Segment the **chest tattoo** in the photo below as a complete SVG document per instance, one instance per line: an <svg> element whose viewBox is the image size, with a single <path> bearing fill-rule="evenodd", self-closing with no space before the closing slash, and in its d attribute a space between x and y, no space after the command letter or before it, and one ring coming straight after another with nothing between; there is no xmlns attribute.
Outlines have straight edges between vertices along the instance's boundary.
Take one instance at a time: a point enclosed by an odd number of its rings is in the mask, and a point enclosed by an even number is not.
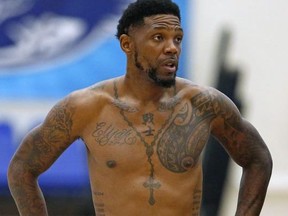
<svg viewBox="0 0 288 216"><path fill-rule="evenodd" d="M131 128L125 129L118 129L111 124L109 124L105 122L100 122L96 124L96 127L92 135L97 143L101 146L112 145L132 145L136 143L136 138L133 134L133 130Z"/></svg>
<svg viewBox="0 0 288 216"><path fill-rule="evenodd" d="M162 165L171 171L180 173L186 171L190 168L194 166L203 148L209 137L210 131L210 127L209 127L211 120L215 117L215 112L211 100L206 94L199 94L192 98L191 102L192 106L187 103L183 106L163 133L157 145L157 153Z"/></svg>

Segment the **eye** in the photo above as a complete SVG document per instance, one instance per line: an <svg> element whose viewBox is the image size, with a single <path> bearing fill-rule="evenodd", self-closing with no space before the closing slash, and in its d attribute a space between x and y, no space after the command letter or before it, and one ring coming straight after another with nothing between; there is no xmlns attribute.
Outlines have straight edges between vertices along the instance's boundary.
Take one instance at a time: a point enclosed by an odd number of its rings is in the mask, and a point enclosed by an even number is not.
<svg viewBox="0 0 288 216"><path fill-rule="evenodd" d="M163 36L159 34L153 36L153 40L158 41L162 41L163 40Z"/></svg>
<svg viewBox="0 0 288 216"><path fill-rule="evenodd" d="M181 44L181 43L183 39L183 37L181 36L179 36L175 38L176 43Z"/></svg>

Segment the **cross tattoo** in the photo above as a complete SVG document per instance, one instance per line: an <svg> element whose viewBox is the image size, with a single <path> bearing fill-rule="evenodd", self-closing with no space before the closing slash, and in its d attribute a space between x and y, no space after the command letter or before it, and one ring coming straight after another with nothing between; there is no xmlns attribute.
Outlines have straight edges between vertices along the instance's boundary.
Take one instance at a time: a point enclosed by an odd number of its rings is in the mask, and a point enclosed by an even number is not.
<svg viewBox="0 0 288 216"><path fill-rule="evenodd" d="M154 193L154 189L158 189L162 186L161 185L160 183L155 181L153 177L150 176L148 180L146 182L145 181L143 185L144 187L149 189L150 191L149 203L150 205L154 205L155 203Z"/></svg>

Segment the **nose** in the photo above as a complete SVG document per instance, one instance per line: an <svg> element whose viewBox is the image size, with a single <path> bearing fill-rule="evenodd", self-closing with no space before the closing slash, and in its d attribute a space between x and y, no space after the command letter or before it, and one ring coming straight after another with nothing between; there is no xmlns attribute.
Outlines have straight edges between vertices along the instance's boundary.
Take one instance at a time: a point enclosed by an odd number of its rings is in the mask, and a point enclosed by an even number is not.
<svg viewBox="0 0 288 216"><path fill-rule="evenodd" d="M179 54L180 50L180 48L177 44L176 45L174 40L170 40L166 42L164 51L166 55L167 54L169 55L173 54L174 55Z"/></svg>

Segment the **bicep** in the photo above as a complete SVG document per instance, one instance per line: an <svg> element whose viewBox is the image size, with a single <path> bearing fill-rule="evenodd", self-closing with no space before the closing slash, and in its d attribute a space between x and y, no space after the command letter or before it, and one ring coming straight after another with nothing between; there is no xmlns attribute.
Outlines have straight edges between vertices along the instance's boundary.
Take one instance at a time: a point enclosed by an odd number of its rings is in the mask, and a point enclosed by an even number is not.
<svg viewBox="0 0 288 216"><path fill-rule="evenodd" d="M221 103L219 103L218 112L212 124L212 134L223 146L236 163L243 167L248 166L252 163L257 163L257 160L263 160L267 156L268 150L262 138L254 126L249 122L242 118L240 113L234 104L229 99L224 96L220 96L222 97Z"/></svg>
<svg viewBox="0 0 288 216"><path fill-rule="evenodd" d="M261 153L265 150L266 146L263 140L257 131L250 123L245 120L242 120L241 126L236 127L228 123L223 120L222 125L217 128L213 133L213 135L224 147L229 154L234 160L237 163L242 166L246 166L253 162L257 160L257 158L261 156Z"/></svg>
<svg viewBox="0 0 288 216"><path fill-rule="evenodd" d="M73 109L66 103L68 102L64 100L55 105L51 110L42 124L35 128L30 132L26 136L23 140L21 144L15 154L12 161L21 166L26 171L36 176L48 169L51 165L61 154L76 138L73 134Z"/></svg>

